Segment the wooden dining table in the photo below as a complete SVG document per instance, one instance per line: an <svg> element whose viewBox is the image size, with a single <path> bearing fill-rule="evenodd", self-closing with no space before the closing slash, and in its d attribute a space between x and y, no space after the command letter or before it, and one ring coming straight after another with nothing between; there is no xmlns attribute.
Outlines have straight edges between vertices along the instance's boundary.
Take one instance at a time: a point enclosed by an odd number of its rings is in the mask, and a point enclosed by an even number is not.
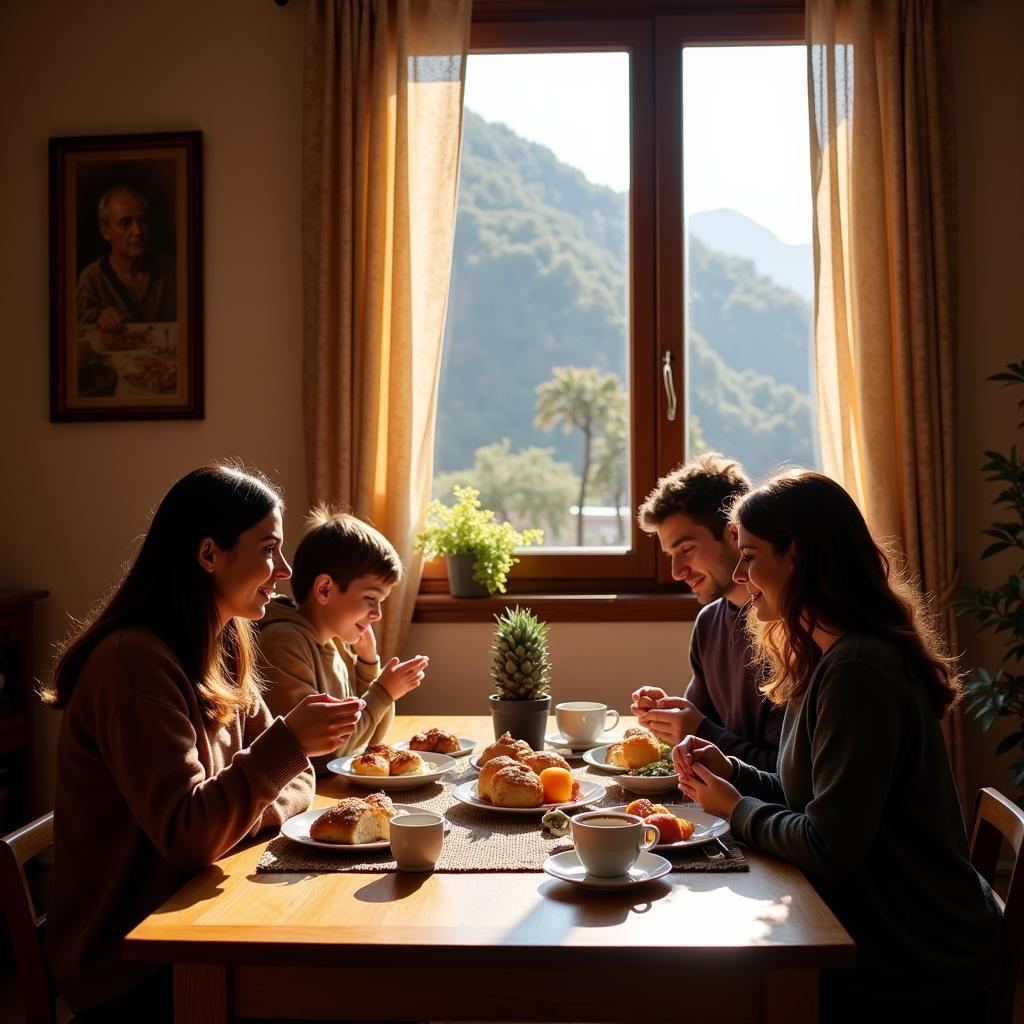
<svg viewBox="0 0 1024 1024"><path fill-rule="evenodd" d="M818 1020L820 971L854 965L855 944L798 868L774 858L746 850L749 872L675 872L633 889L593 892L538 872L408 873L393 870L370 873L256 873L256 863L267 846L266 837L229 853L194 878L130 932L123 947L127 959L173 965L175 1020L181 1024L225 1024L237 1017L381 1020L569 1021L686 1020L706 1022L810 1022ZM492 721L485 716L397 716L387 738L396 743L433 724L485 745L493 740ZM323 805L356 791L341 777L321 780L315 804Z"/></svg>

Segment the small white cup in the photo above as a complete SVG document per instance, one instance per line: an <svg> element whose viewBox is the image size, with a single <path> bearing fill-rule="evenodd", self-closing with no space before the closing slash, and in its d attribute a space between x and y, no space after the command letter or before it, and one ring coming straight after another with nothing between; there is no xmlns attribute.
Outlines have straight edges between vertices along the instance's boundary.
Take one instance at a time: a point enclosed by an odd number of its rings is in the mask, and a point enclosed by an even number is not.
<svg viewBox="0 0 1024 1024"><path fill-rule="evenodd" d="M427 872L433 869L442 849L444 834L444 818L440 815L426 810L398 815L390 820L390 845L399 870L414 872Z"/></svg>
<svg viewBox="0 0 1024 1024"><path fill-rule="evenodd" d="M585 701L574 701L557 704L555 710L555 715L560 734L566 739L572 742L590 742L596 740L602 732L613 728L619 723L619 714L616 710L608 708L607 704Z"/></svg>
<svg viewBox="0 0 1024 1024"><path fill-rule="evenodd" d="M627 874L641 853L649 850L660 842L660 832L655 825L647 824L637 815L597 810L575 816L571 821L572 836L579 859L590 875L597 877L617 877Z"/></svg>

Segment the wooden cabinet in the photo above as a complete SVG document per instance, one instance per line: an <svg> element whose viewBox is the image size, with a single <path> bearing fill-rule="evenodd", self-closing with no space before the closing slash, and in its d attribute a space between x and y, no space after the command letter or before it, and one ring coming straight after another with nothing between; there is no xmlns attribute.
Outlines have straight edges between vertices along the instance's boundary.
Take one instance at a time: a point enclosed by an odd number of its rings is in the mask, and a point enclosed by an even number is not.
<svg viewBox="0 0 1024 1024"><path fill-rule="evenodd" d="M0 834L4 834L28 820L30 804L30 779L31 717L38 700L34 692L34 676L32 636L33 602L49 595L46 591L22 591L0 590L0 713Z"/></svg>

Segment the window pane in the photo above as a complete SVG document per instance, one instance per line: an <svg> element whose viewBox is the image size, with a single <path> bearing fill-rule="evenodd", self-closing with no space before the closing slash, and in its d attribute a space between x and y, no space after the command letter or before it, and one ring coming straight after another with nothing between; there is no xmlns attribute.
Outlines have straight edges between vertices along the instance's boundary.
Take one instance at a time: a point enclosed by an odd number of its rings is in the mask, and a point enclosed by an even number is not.
<svg viewBox="0 0 1024 1024"><path fill-rule="evenodd" d="M785 462L818 467L812 360L813 258L812 254L806 49L802 46L687 47L683 49L683 203L686 229L687 455L713 448L740 460L755 479Z"/></svg>
<svg viewBox="0 0 1024 1024"><path fill-rule="evenodd" d="M438 405L433 494L447 500L455 483L477 487L484 505L520 528L542 527L545 547L628 547L633 496L630 492L629 353L629 58L625 52L580 53L476 54L468 58L457 224Z"/></svg>

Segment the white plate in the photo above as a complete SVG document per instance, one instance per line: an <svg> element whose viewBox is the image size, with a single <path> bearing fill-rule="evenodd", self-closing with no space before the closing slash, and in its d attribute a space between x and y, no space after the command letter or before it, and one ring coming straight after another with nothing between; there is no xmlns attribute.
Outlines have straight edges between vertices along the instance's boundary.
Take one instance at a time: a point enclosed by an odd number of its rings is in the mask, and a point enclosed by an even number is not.
<svg viewBox="0 0 1024 1024"><path fill-rule="evenodd" d="M591 765L612 773L619 774L625 773L629 770L627 767L611 764L606 761L608 752L613 744L609 744L587 750L583 755L583 761Z"/></svg>
<svg viewBox="0 0 1024 1024"><path fill-rule="evenodd" d="M620 786L626 791L645 796L658 793L679 792L678 787L679 780L677 775L659 776L634 776L624 773L615 776L614 780L609 780Z"/></svg>
<svg viewBox="0 0 1024 1024"><path fill-rule="evenodd" d="M652 849L659 850L672 850L701 845L721 836L729 831L729 823L725 820L702 810L675 804L664 804L668 813L691 822L696 826L694 832L689 840L667 843L660 843ZM600 809L612 812L625 812L626 804Z"/></svg>
<svg viewBox="0 0 1024 1024"><path fill-rule="evenodd" d="M460 745L460 750L447 755L445 755L454 758L463 757L472 753L477 745L475 741L467 738L458 737ZM395 750L402 750L409 749L409 741L402 741L394 744ZM433 753L425 751L417 751L423 756L428 757L432 757Z"/></svg>
<svg viewBox="0 0 1024 1024"><path fill-rule="evenodd" d="M335 851L365 851L389 848L389 839L359 844L347 844L318 841L311 838L310 831L312 824L330 807L318 807L296 815L286 820L281 826L280 833L292 841L307 846ZM393 804L397 813L415 813L423 809L412 805Z"/></svg>
<svg viewBox="0 0 1024 1024"><path fill-rule="evenodd" d="M592 740L582 741L576 741L570 740L558 733L545 735L545 742L549 745L556 748L567 748L573 751L583 752L600 745L604 741L610 740L614 742L621 742L621 737L608 736L602 733L599 737Z"/></svg>
<svg viewBox="0 0 1024 1024"><path fill-rule="evenodd" d="M589 875L580 861L576 851L572 850L552 856L546 859L543 865L543 870L554 877L590 889L616 890L634 887L661 877L671 871L672 864L661 856L647 852L641 852L636 862L626 875L608 878Z"/></svg>
<svg viewBox="0 0 1024 1024"><path fill-rule="evenodd" d="M327 763L327 769L359 785L382 790L395 790L415 788L436 781L456 767L457 763L451 756L434 753L425 753L421 755L429 771L422 774L413 775L381 776L360 775L351 770L351 763L357 755L333 759ZM432 765L435 770L429 770Z"/></svg>
<svg viewBox="0 0 1024 1024"><path fill-rule="evenodd" d="M496 806L489 801L480 799L477 793L477 780L471 780L455 787L452 792L456 799L467 805L505 814L529 815L540 814L553 809L571 810L601 798L605 792L605 788L601 784L580 779L580 799L561 803L549 803L534 807L508 807Z"/></svg>

